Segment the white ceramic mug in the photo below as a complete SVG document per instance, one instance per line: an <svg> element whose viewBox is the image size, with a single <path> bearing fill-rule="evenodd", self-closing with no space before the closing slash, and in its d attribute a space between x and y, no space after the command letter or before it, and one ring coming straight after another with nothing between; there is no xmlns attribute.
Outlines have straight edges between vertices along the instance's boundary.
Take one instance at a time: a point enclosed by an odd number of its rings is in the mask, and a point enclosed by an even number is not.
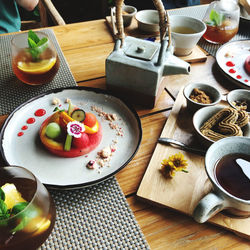
<svg viewBox="0 0 250 250"><path fill-rule="evenodd" d="M215 175L215 168L218 161L224 156L229 154L233 154L237 153L249 155L250 153L250 137L227 137L216 142L211 145L208 150L205 157L205 169L208 176L213 186L213 192L208 194L200 200L193 213L193 217L197 222L202 223L206 221L213 216L222 210L226 209L229 213L233 215L242 217L246 217L250 216L250 200L244 200L232 195L223 188L218 182Z"/></svg>
<svg viewBox="0 0 250 250"><path fill-rule="evenodd" d="M176 15L171 15L170 18L172 41L174 48L174 54L178 56L186 56L192 53L193 48L194 48L206 30L206 26L204 22L198 19L186 16ZM177 32L174 31L179 28L181 27L185 27L188 29L192 29L193 33L186 34Z"/></svg>

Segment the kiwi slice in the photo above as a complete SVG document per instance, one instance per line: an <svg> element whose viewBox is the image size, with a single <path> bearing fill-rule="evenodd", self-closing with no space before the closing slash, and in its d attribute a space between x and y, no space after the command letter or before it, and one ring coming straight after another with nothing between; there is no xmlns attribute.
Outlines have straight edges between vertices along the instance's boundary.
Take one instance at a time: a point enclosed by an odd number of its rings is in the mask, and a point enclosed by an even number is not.
<svg viewBox="0 0 250 250"><path fill-rule="evenodd" d="M72 118L77 121L82 122L85 120L85 111L81 109L77 109L73 111L71 115Z"/></svg>

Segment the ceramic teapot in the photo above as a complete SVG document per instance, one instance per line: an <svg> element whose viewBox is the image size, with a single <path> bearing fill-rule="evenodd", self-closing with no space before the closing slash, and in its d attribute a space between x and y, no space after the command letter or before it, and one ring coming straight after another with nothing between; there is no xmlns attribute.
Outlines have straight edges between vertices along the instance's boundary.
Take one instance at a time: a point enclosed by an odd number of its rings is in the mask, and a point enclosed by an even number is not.
<svg viewBox="0 0 250 250"><path fill-rule="evenodd" d="M161 0L152 0L159 14L160 38L160 43L149 41L128 36L125 38L122 16L122 10L123 0L116 0L116 21L112 20L113 24L116 22L117 32L115 35L116 39L114 48L112 52L106 60L106 80L107 88L121 97L123 97L133 103L153 108L160 95L163 88L161 83L162 83L163 76L177 74L188 74L190 71L190 65L184 61L173 55L173 48L171 44L171 35L168 15L163 6ZM167 30L168 32L168 40L167 37Z"/></svg>

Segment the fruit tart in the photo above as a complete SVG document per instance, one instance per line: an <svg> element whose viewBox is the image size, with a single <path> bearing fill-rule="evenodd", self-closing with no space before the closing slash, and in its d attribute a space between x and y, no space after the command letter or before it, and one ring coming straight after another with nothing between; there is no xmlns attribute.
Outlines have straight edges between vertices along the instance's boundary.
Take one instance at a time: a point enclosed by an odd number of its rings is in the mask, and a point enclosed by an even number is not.
<svg viewBox="0 0 250 250"><path fill-rule="evenodd" d="M81 109L74 107L69 101L69 107L67 111L56 108L53 114L44 121L41 126L39 131L40 139L45 148L54 154L61 157L65 157L69 158L76 157L87 154L96 148L100 144L102 137L102 128L96 117L93 113L88 113Z"/></svg>

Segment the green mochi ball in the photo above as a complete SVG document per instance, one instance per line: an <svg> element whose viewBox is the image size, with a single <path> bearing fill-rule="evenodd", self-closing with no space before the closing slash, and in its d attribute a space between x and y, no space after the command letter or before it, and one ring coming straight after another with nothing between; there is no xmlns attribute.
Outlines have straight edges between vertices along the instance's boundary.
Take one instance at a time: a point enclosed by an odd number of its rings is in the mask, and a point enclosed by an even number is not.
<svg viewBox="0 0 250 250"><path fill-rule="evenodd" d="M52 122L48 124L46 128L46 132L45 132L48 137L52 139L54 139L61 135L61 127L59 126L60 125L54 122Z"/></svg>

